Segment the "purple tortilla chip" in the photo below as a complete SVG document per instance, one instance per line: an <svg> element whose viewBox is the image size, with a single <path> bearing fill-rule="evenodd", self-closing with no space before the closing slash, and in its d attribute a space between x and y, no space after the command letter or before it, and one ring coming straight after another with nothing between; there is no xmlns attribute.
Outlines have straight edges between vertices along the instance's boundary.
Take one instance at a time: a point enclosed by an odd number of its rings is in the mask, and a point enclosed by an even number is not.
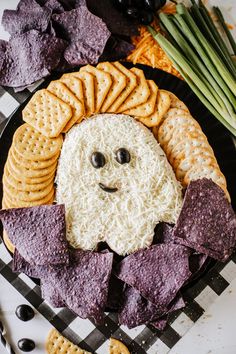
<svg viewBox="0 0 236 354"><path fill-rule="evenodd" d="M192 248L199 252L221 261L226 261L233 251L236 241L236 217L231 205L226 198L223 190L210 179L203 178L198 180L192 181L189 185L185 194L183 206L179 217L173 231L173 235L176 239L177 242Z"/></svg>
<svg viewBox="0 0 236 354"><path fill-rule="evenodd" d="M135 47L134 45L122 39L116 38L112 35L108 40L107 44L101 57L100 56L100 61L115 61L117 60L126 58Z"/></svg>
<svg viewBox="0 0 236 354"><path fill-rule="evenodd" d="M46 34L42 34L35 30L33 30L21 35L11 38L7 46L1 72L0 73L0 83L1 85L17 87L31 84L40 79L50 74L51 71L58 65L61 56L66 46L66 42L53 36Z"/></svg>
<svg viewBox="0 0 236 354"><path fill-rule="evenodd" d="M5 53L7 49L7 42L3 40L0 40L0 71L4 63L5 57Z"/></svg>
<svg viewBox="0 0 236 354"><path fill-rule="evenodd" d="M189 249L180 245L170 244L159 244L146 249L138 251L128 256L118 265L117 276L124 282L138 290L143 297L160 307L166 307L174 298L179 290L191 275L189 268L188 260L190 253Z"/></svg>
<svg viewBox="0 0 236 354"><path fill-rule="evenodd" d="M167 324L168 320L168 315L165 315L159 318L159 319L152 323L151 322L152 326L153 326L157 329L161 331L164 330Z"/></svg>
<svg viewBox="0 0 236 354"><path fill-rule="evenodd" d="M76 9L58 14L53 14L53 19L61 28L64 32L66 37L70 42L70 44L65 51L64 56L68 63L74 65L80 65L89 63L92 64L96 64L99 58L103 52L107 41L110 36L110 33L105 23L99 18L88 11L87 7L81 6Z"/></svg>
<svg viewBox="0 0 236 354"><path fill-rule="evenodd" d="M173 232L173 225L168 224L164 222L160 223L155 227L155 236L154 241L155 239L155 244L164 243L174 243Z"/></svg>
<svg viewBox="0 0 236 354"><path fill-rule="evenodd" d="M106 307L113 310L117 310L120 308L122 297L122 295L124 287L124 283L115 276L112 273L111 275L109 285L108 295Z"/></svg>
<svg viewBox="0 0 236 354"><path fill-rule="evenodd" d="M66 266L51 267L50 273L47 276L47 278L57 290L60 296L68 307L78 315L83 318L92 318L97 323L101 322L103 318L103 314L107 301L109 282L112 268L113 258L113 253L101 253L78 250L70 250L70 264Z"/></svg>
<svg viewBox="0 0 236 354"><path fill-rule="evenodd" d="M21 208L1 210L0 213L0 218L7 233L11 241L22 256L29 263L33 265L68 264L69 260L68 247L66 239L66 235L65 212L64 205L45 205L43 206L39 206L27 208Z"/></svg>
<svg viewBox="0 0 236 354"><path fill-rule="evenodd" d="M47 0L45 3L45 7L46 7L52 10L52 13L59 13L57 14L64 12L64 9L62 5L59 1L55 0Z"/></svg>
<svg viewBox="0 0 236 354"><path fill-rule="evenodd" d="M167 312L167 308L161 308L155 305L149 301L142 297L138 290L131 287L127 286L124 292L123 297L123 302L121 310L119 314L119 324L125 325L129 328L133 328L140 325L149 323L155 320L160 317L163 313Z"/></svg>
<svg viewBox="0 0 236 354"><path fill-rule="evenodd" d="M56 308L63 307L65 307L65 303L64 302L60 296L57 290L48 279L44 278L42 278L40 284L41 288L42 298L46 300L50 305Z"/></svg>
<svg viewBox="0 0 236 354"><path fill-rule="evenodd" d="M127 18L118 10L113 5L111 0L96 1L92 0L86 0L87 5L89 10L95 15L102 19L106 24L111 33L119 35L128 36L138 35L138 22L131 20Z"/></svg>
<svg viewBox="0 0 236 354"><path fill-rule="evenodd" d="M39 278L37 279L41 278L46 275L49 271L49 266L43 265L33 265L27 262L21 255L16 248L15 251L13 255L13 259L12 268L13 272L17 272L17 273L21 272L29 276L30 277Z"/></svg>
<svg viewBox="0 0 236 354"><path fill-rule="evenodd" d="M51 14L52 11L49 8L45 7L42 8L35 0L24 0L19 3L17 10L4 10L2 18L2 24L5 30L12 35L19 34L26 32L33 29L43 32L47 29Z"/></svg>

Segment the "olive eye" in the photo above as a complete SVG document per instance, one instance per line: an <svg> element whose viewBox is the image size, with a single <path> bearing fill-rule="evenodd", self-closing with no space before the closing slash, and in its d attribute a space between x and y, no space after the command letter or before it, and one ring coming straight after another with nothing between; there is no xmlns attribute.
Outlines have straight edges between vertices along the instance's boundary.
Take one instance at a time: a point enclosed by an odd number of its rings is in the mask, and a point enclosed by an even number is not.
<svg viewBox="0 0 236 354"><path fill-rule="evenodd" d="M102 168L105 164L106 162L105 157L102 153L97 151L92 154L90 159L91 163L92 164L94 168L99 169L97 168Z"/></svg>
<svg viewBox="0 0 236 354"><path fill-rule="evenodd" d="M116 161L121 164L129 163L131 158L130 155L130 154L128 150L124 148L121 148L116 151Z"/></svg>

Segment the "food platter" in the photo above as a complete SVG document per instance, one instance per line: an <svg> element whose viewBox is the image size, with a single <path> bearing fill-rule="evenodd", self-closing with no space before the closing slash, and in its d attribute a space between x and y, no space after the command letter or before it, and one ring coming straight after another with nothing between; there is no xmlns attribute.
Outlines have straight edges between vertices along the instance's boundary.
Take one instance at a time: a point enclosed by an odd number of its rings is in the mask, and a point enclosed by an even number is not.
<svg viewBox="0 0 236 354"><path fill-rule="evenodd" d="M172 92L187 105L192 115L200 124L203 131L206 135L213 149L220 167L227 180L228 189L232 199L232 204L235 210L236 204L236 186L234 182L235 180L236 174L234 166L236 166L235 145L232 135L216 120L199 100L186 83L176 77L161 70L151 68L151 67L137 64L136 66L144 71L146 79L147 78L155 81L159 88L168 90ZM4 130L1 135L0 142L0 149L1 153L0 160L0 175L2 180L4 164L7 158L8 151L11 145L13 135L15 131L23 122L21 116L22 111L30 99L33 93L11 116ZM56 74L49 76L38 89L46 87L50 81L59 78L62 74ZM125 63L125 66L129 68L133 66L131 63ZM2 199L2 183L0 189L0 196Z"/></svg>

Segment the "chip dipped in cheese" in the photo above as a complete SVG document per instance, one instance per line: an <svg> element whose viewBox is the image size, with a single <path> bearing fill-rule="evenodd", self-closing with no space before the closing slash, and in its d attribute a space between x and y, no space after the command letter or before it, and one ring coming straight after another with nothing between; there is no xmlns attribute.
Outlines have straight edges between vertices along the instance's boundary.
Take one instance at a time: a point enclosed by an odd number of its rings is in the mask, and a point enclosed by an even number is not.
<svg viewBox="0 0 236 354"><path fill-rule="evenodd" d="M57 203L65 204L67 229L67 239L73 247L85 250L95 250L99 242L106 241L112 250L121 255L129 254L141 248L148 247L153 240L155 226L162 221L170 223L175 223L179 215L182 204L182 190L164 153L151 132L145 126L126 115L104 114L92 117L73 127L66 135L60 156L56 182L57 182Z"/></svg>

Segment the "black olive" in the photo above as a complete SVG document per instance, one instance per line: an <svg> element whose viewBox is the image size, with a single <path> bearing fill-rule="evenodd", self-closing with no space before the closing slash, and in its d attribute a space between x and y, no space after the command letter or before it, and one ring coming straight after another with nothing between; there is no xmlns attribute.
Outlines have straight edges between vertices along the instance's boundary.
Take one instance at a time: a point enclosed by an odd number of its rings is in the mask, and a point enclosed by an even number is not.
<svg viewBox="0 0 236 354"><path fill-rule="evenodd" d="M112 0L113 5L118 9L121 10L123 10L130 6L132 2L131 0Z"/></svg>
<svg viewBox="0 0 236 354"><path fill-rule="evenodd" d="M130 155L129 151L128 150L124 148L121 148L116 151L116 159L118 163L122 164L129 163L131 158Z"/></svg>
<svg viewBox="0 0 236 354"><path fill-rule="evenodd" d="M29 352L35 349L35 342L30 339L26 338L23 338L18 341L18 348L23 351L25 352Z"/></svg>
<svg viewBox="0 0 236 354"><path fill-rule="evenodd" d="M154 16L152 12L151 11L147 11L143 10L140 14L140 22L145 25L148 25L153 22Z"/></svg>
<svg viewBox="0 0 236 354"><path fill-rule="evenodd" d="M25 305L19 305L16 309L15 313L18 318L23 321L27 321L31 320L34 316L34 312L32 308L30 306L23 304Z"/></svg>
<svg viewBox="0 0 236 354"><path fill-rule="evenodd" d="M143 8L143 7L145 4L145 0L135 0L131 1L131 6L138 8Z"/></svg>
<svg viewBox="0 0 236 354"><path fill-rule="evenodd" d="M140 17L140 13L138 9L134 7L130 7L126 9L126 15L131 18L134 19L138 19Z"/></svg>
<svg viewBox="0 0 236 354"><path fill-rule="evenodd" d="M149 9L153 11L156 11L160 9L161 7L165 5L166 1L167 0L144 0L145 4L145 6L148 10Z"/></svg>
<svg viewBox="0 0 236 354"><path fill-rule="evenodd" d="M91 164L92 164L94 168L99 169L97 168L102 168L105 164L106 162L105 157L102 153L97 151L98 152L94 152L91 156L91 160L90 158Z"/></svg>

